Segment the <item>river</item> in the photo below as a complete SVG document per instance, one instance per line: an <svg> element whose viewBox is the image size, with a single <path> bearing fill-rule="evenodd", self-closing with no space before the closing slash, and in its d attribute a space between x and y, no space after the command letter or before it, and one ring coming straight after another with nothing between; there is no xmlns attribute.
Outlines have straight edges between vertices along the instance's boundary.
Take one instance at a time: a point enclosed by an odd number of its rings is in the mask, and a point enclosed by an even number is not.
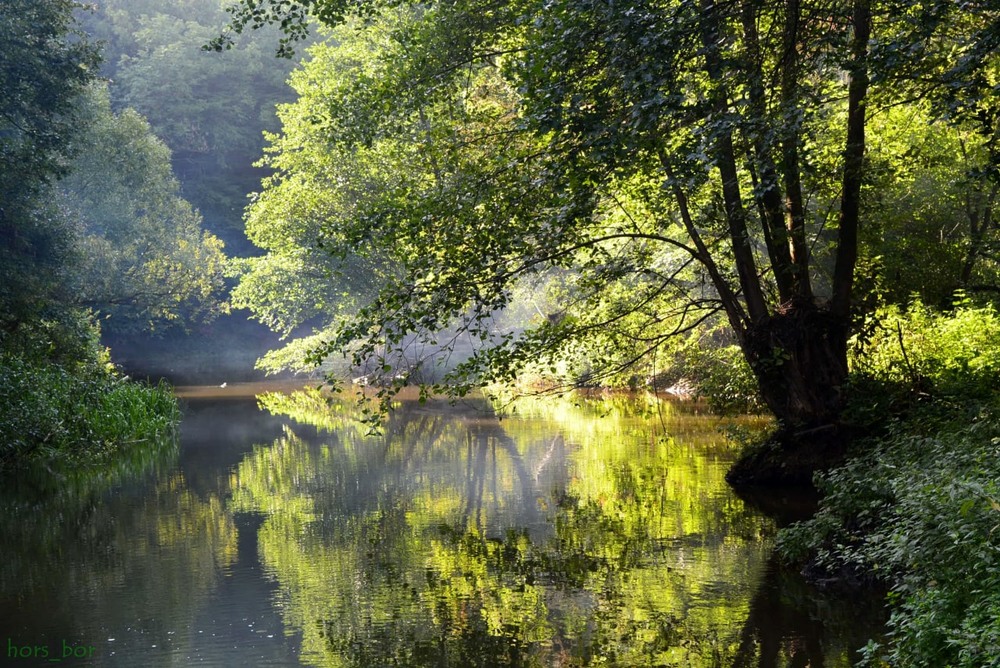
<svg viewBox="0 0 1000 668"><path fill-rule="evenodd" d="M857 601L813 588L772 556L776 523L745 503L723 481L736 450L720 429L724 423L689 406L642 398L569 399L522 402L498 417L484 402L443 403L402 400L379 435L368 435L352 402L331 402L320 392L273 385L238 384L222 388L178 388L185 410L178 443L142 447L116 470L19 477L6 482L0 497L0 665L147 666L850 666L856 650L880 625L878 599ZM753 418L730 420L730 429L756 429Z"/></svg>

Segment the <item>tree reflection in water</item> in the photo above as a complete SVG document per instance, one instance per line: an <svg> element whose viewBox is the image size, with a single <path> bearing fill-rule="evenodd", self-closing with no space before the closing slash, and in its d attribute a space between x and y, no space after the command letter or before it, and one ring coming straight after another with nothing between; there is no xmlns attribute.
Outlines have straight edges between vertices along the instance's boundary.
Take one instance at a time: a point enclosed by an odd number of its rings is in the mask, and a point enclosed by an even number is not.
<svg viewBox="0 0 1000 668"><path fill-rule="evenodd" d="M484 666L667 665L706 666L851 665L850 650L861 642L851 607L821 597L779 569L770 554L774 525L731 494L722 477L733 454L714 421L658 405L666 420L650 420L641 405L623 400L592 406L561 402L528 406L501 422L482 405L445 409L405 402L392 414L381 437L366 437L349 404L331 403L319 392L262 396L264 407L300 422L270 444L260 445L238 465L232 481L232 509L267 515L258 535L261 560L278 583L286 632L303 634L302 660L319 666Z"/></svg>

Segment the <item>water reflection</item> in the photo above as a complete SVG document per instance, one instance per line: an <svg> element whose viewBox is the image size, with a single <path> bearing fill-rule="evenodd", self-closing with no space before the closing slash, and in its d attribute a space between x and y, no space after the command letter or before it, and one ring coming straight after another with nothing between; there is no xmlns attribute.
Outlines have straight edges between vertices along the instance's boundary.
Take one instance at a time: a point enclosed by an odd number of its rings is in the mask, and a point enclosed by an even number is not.
<svg viewBox="0 0 1000 668"><path fill-rule="evenodd" d="M709 419L669 411L664 421L654 421L633 402L602 402L594 407L564 402L527 405L502 422L489 418L483 405L448 412L410 403L398 406L381 438L367 438L344 404L330 404L318 391L263 397L266 408L318 428L309 439L290 426L275 442L258 448L237 467L233 482L235 508L267 514L260 535L261 558L280 584L285 623L303 634L303 660L321 666L420 665L490 666L503 665L849 665L847 643L822 637L822 621L808 628L793 602L782 600L773 580L780 571L768 558L774 525L731 494L722 477L733 454Z"/></svg>
<svg viewBox="0 0 1000 668"><path fill-rule="evenodd" d="M75 666L142 666L187 665L203 661L210 665L231 665L232 658L251 665L296 665L295 655L282 646L261 647L261 628L283 639L283 624L268 602L274 586L263 587L255 540L248 520L234 515L227 505L228 472L219 463L236 463L251 446L244 426L261 414L253 403L197 406L187 412L180 442L138 445L115 470L18 472L0 487L0 665L35 666L60 662ZM228 416L237 435L232 439L220 416Z"/></svg>
<svg viewBox="0 0 1000 668"><path fill-rule="evenodd" d="M0 496L0 642L59 650L64 639L96 651L73 665L142 665L487 666L845 666L870 629L852 602L821 595L775 563L770 547L775 525L731 493L722 477L734 454L712 419L648 400L558 401L519 405L500 421L484 403L468 403L455 407L404 401L390 417L382 436L368 437L351 402L333 402L317 391L270 393L255 399L226 387L223 392L190 390L180 448L164 447L114 476L81 476L75 484L6 484ZM0 655L0 665L43 665L28 659Z"/></svg>

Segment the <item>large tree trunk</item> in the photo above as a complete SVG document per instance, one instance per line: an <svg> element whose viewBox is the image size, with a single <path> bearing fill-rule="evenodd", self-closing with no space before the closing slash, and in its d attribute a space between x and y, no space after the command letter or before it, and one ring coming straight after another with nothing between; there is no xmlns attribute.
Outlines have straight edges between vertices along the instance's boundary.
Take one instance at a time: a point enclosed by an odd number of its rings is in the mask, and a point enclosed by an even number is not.
<svg viewBox="0 0 1000 668"><path fill-rule="evenodd" d="M747 313L751 322L758 321L766 317L768 310L757 267L747 223L747 215L742 196L733 138L733 128L722 124L715 130L712 151L720 176L724 207L734 261ZM719 5L713 0L701 0L701 28L705 54L705 70L712 84L711 102L716 118L723 119L729 112L730 102L719 52L720 36Z"/></svg>
<svg viewBox="0 0 1000 668"><path fill-rule="evenodd" d="M747 334L745 352L758 380L763 398L785 431L800 432L824 427L836 423L843 407L842 389L847 377L846 347L847 323L827 310L807 302L791 303L762 323L751 327Z"/></svg>
<svg viewBox="0 0 1000 668"><path fill-rule="evenodd" d="M740 459L726 477L733 485L760 484L811 484L813 473L842 463L850 435L839 420L844 407L844 390L848 372L846 353L853 282L858 251L858 234L865 147L866 106L868 89L868 44L871 34L870 0L855 0L852 7L851 61L849 70L847 139L844 154L843 183L837 247L830 305L819 306L810 296L807 282L800 282L800 294L765 317L751 320L741 340L744 353L755 373L762 396L779 422L779 430L766 445ZM805 242L798 176L797 136L793 133L783 138L785 185L793 199L788 203L789 226L796 266L808 268L808 249ZM798 3L789 0L784 39L786 49L794 50ZM783 95L795 98L795 61L791 50L785 61Z"/></svg>
<svg viewBox="0 0 1000 668"><path fill-rule="evenodd" d="M781 311L748 329L743 350L757 378L762 397L778 421L778 429L767 443L742 459L731 470L727 478L733 485L809 485L815 471L827 469L843 461L850 432L840 421L844 403L844 389L848 373L846 354L848 320L810 302L800 301L787 304Z"/></svg>
<svg viewBox="0 0 1000 668"><path fill-rule="evenodd" d="M858 231L860 224L860 211L861 191L864 169L866 110L869 80L868 73L868 44L871 34L870 0L856 0L852 9L852 24L854 31L851 47L852 57L848 95L847 139L844 154L843 180L836 256L832 289L831 310L846 319L850 310L854 276L858 253Z"/></svg>

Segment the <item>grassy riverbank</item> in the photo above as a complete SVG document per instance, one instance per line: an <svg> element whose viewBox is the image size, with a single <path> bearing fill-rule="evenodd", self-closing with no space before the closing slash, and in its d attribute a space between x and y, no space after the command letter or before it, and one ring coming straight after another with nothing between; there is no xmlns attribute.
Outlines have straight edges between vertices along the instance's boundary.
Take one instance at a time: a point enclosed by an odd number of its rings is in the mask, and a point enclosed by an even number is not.
<svg viewBox="0 0 1000 668"><path fill-rule="evenodd" d="M934 314L918 305L905 312L887 312L856 376L858 395L853 417L866 422L876 434L859 444L853 458L844 466L821 477L819 483L825 496L814 519L783 531L779 546L788 559L806 561L817 578L878 580L888 586L891 615L887 637L872 641L866 654L870 665L975 667L1000 666L1000 393L996 387L1000 366L1000 320L992 309L962 307L946 316Z"/></svg>
<svg viewBox="0 0 1000 668"><path fill-rule="evenodd" d="M133 381L121 375L108 365L95 362L77 365L68 365L4 353L0 360L0 470L36 461L69 463L74 465L99 464L135 443L168 437L175 429L180 414L171 390L166 385L154 386Z"/></svg>

